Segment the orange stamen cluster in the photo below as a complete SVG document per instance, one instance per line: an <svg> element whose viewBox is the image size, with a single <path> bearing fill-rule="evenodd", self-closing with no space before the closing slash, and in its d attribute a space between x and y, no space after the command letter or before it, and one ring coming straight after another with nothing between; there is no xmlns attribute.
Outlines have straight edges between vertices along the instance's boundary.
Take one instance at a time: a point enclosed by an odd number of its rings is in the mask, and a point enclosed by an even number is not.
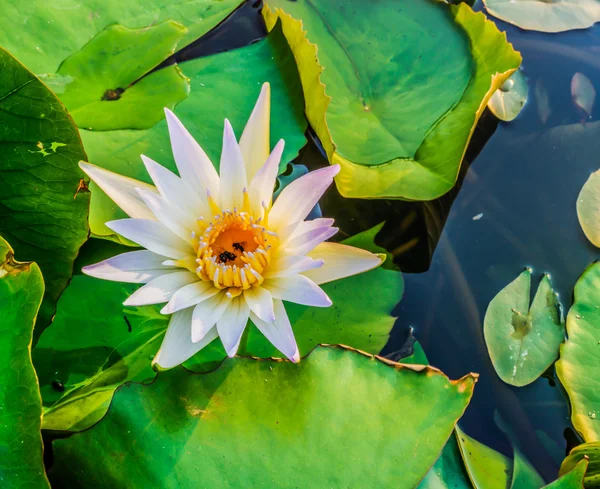
<svg viewBox="0 0 600 489"><path fill-rule="evenodd" d="M276 234L269 231L261 224L262 219L257 219L245 212L234 211L224 211L214 216L211 222L206 225L200 217L198 224L200 228L205 228L202 234L194 239L194 246L196 250L198 267L195 271L202 280L213 282L215 287L222 289L228 289L228 295L232 297L238 296L244 290L263 282L265 270L271 262L271 250L277 239Z"/></svg>

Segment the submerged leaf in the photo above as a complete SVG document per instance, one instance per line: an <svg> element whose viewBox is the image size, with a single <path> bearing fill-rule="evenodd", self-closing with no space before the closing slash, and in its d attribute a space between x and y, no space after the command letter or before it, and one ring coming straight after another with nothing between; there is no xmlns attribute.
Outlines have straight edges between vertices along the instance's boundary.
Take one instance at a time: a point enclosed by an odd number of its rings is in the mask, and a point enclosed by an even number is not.
<svg viewBox="0 0 600 489"><path fill-rule="evenodd" d="M0 353L2 360L0 367L0 478L2 488L22 488L41 489L50 487L45 472L42 455L43 449L40 431L41 417L41 402L36 375L30 357L33 328L44 290L42 275L38 266L34 263L15 262L13 251L5 240L0 237L0 333Z"/></svg>
<svg viewBox="0 0 600 489"><path fill-rule="evenodd" d="M524 386L536 380L557 358L559 347L564 339L564 326L560 317L558 299L552 288L548 274L543 276L530 309L529 307L530 295L531 271L527 268L520 276L498 293L490 303L484 319L484 335L489 354L498 376L506 383L517 386Z"/></svg>
<svg viewBox="0 0 600 489"><path fill-rule="evenodd" d="M44 273L45 295L38 315L34 341L50 322L54 313L56 301L70 279L78 250L88 237L87 221L89 197L78 162L86 158L77 129L61 103L47 87L7 52L0 48L0 145L2 149L0 160L0 234L9 241L20 259L36 262Z"/></svg>
<svg viewBox="0 0 600 489"><path fill-rule="evenodd" d="M560 358L556 365L557 374L569 397L571 406L571 419L574 427L583 437L585 441L590 442L600 440L600 389L598 389L598 379L600 375L600 363L598 359L600 348L600 263L596 262L585 270L575 286L574 295L574 302L568 314L566 324L568 339L560 349Z"/></svg>
<svg viewBox="0 0 600 489"><path fill-rule="evenodd" d="M577 29L585 29L600 21L600 3L596 0L484 0L484 4L488 12L494 16L524 29L546 32L559 32Z"/></svg>
<svg viewBox="0 0 600 489"><path fill-rule="evenodd" d="M577 72L574 75L571 81L571 93L573 101L577 107L583 110L588 117L591 117L592 111L596 96L596 92L590 79L581 73Z"/></svg>
<svg viewBox="0 0 600 489"><path fill-rule="evenodd" d="M536 82L534 92L537 110L539 116L542 123L545 124L550 116L552 111L550 105L550 101L548 92L540 77Z"/></svg>
<svg viewBox="0 0 600 489"><path fill-rule="evenodd" d="M305 96L307 117L325 149L331 163L342 165L336 181L340 193L347 197L429 200L446 193L455 183L463 156L473 130L491 95L519 66L521 59L497 28L480 13L475 13L465 4L456 5L415 0L399 3L392 0L373 2L334 0L315 2L311 0L266 0L263 15L269 29L273 29L279 20L296 59Z"/></svg>
<svg viewBox="0 0 600 489"><path fill-rule="evenodd" d="M511 121L515 119L521 111L527 101L529 88L526 79L521 70L518 70L494 92L488 103L488 107L496 117L503 121Z"/></svg>
<svg viewBox="0 0 600 489"><path fill-rule="evenodd" d="M596 247L600 247L600 170L592 173L582 188L578 196L576 205L579 222L585 235Z"/></svg>
<svg viewBox="0 0 600 489"><path fill-rule="evenodd" d="M450 381L439 371L430 367L409 367L383 362L368 355L337 347L318 347L298 364L245 358L227 359L218 370L204 374L193 374L180 367L163 373L150 385L130 384L116 393L108 413L103 420L91 429L54 442L54 464L49 473L53 486L70 488L191 487L221 488L264 487L281 488L415 487L435 460L471 398L476 377L469 375L457 381Z"/></svg>

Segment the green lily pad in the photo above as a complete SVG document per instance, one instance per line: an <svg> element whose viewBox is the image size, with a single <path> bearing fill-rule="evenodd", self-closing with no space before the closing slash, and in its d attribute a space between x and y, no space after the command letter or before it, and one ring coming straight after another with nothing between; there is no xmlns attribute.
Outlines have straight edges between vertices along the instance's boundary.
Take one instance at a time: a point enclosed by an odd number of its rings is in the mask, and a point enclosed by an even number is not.
<svg viewBox="0 0 600 489"><path fill-rule="evenodd" d="M145 77L141 78L172 54L187 30L181 25L171 20L160 24L138 29L131 29L118 25L109 26L84 46L82 50L72 55L62 63L57 73L46 80L59 96L80 128L97 130L130 129L147 129L164 118L164 107L172 108L187 96L189 89L188 81L174 64Z"/></svg>
<svg viewBox="0 0 600 489"><path fill-rule="evenodd" d="M483 0L486 9L491 15L524 29L545 32L561 32L576 29L585 29L600 21L600 3L595 0Z"/></svg>
<svg viewBox="0 0 600 489"><path fill-rule="evenodd" d="M598 170L590 175L590 176L583 186L578 196L576 206L579 222L585 235L596 247L600 247L600 170Z"/></svg>
<svg viewBox="0 0 600 489"><path fill-rule="evenodd" d="M465 434L457 425L455 430L458 443L469 477L475 489L508 489L512 474L512 463L508 458Z"/></svg>
<svg viewBox="0 0 600 489"><path fill-rule="evenodd" d="M218 370L204 374L193 374L181 368L162 373L152 385L131 384L117 392L106 417L91 429L54 442L54 464L49 474L53 486L73 488L186 487L223 488L256 487L296 488L301 487L397 487L400 473L402 487L413 488L432 465L471 398L475 377L470 375L453 382L431 366L414 368L382 362L368 355L340 348L319 347L299 364L281 361L259 361L247 358L227 359ZM381 436L382 433L396 433L400 436Z"/></svg>
<svg viewBox="0 0 600 489"><path fill-rule="evenodd" d="M294 59L280 29L276 29L265 39L244 48L183 63L178 66L190 80L190 95L176 107L175 113L190 132L198 141L216 166L220 157L224 117L229 119L239 137L251 112L263 82L269 82L271 86L271 141L273 146L280 139L285 139L285 149L282 159L281 172L285 169L287 162L294 158L306 141L304 134L307 126L304 114L304 104L300 82ZM139 155L144 154L172 170L177 169L172 157L166 121L162 120L148 130L82 131L82 136L90 162L107 169L139 180L151 182ZM117 239L112 231L105 226L105 222L127 216L93 183L90 213L90 225L93 235Z"/></svg>
<svg viewBox="0 0 600 489"><path fill-rule="evenodd" d="M0 44L15 56L36 74L56 73L61 63L73 54L78 52L97 35L111 25L118 24L130 29L147 28L168 20L177 22L188 28L177 46L180 50L216 26L241 4L241 0L189 0L185 2L175 2L167 0L88 0L82 3L78 0L62 0L58 2L50 2L46 0L31 0L25 9L20 3L5 2L0 20Z"/></svg>
<svg viewBox="0 0 600 489"><path fill-rule="evenodd" d="M43 428L53 430L80 431L99 421L106 412L115 389L127 381L143 382L152 380L156 374L151 368L151 360L158 350L170 317L159 314L160 306L124 307L122 302L139 286L105 281L83 275L76 275L59 301L56 317L51 327L46 330L33 351L33 360L40 379L44 410ZM286 306L301 354L306 355L319 343L348 344L367 352L376 354L384 347L396 319L390 313L403 294L402 274L379 267L368 272L321 286L334 302L330 308L312 308L289 303ZM227 355L217 339L185 363L186 368L199 372L215 369ZM76 263L80 267L130 249L107 241L91 239L82 249L84 256ZM242 342L240 353L260 357L281 356L251 323ZM355 290L362 290L361 302L356 300ZM358 237L355 244L365 241ZM63 388L57 390L57 380Z"/></svg>
<svg viewBox="0 0 600 489"><path fill-rule="evenodd" d="M552 288L549 276L544 274L530 308L531 271L527 269L516 279L498 293L489 304L484 320L484 336L492 363L499 377L506 383L516 386L525 386L536 380L558 357L559 347L565 336L564 325L560 316L558 299Z"/></svg>
<svg viewBox="0 0 600 489"><path fill-rule="evenodd" d="M562 472L562 466L559 479L547 485L542 489L583 489L585 477L588 466L588 459L582 459L571 469L565 473Z"/></svg>
<svg viewBox="0 0 600 489"><path fill-rule="evenodd" d="M521 58L494 25L480 13L475 13L465 4L451 5L441 2L410 2L400 4L392 0L373 2L330 0L318 3L311 0L266 0L263 15L270 30L280 18L286 36L297 62L305 96L307 117L320 139L332 164L341 164L341 171L336 180L340 193L347 197L429 200L445 193L454 186L465 150L475 125L493 92L518 68Z"/></svg>
<svg viewBox="0 0 600 489"><path fill-rule="evenodd" d="M582 476L585 489L595 489L600 488L600 442L592 442L580 445L574 448L564 460L560 467L559 474L562 478L566 478L571 473L576 481L580 481ZM573 487L580 488L581 484Z"/></svg>
<svg viewBox="0 0 600 489"><path fill-rule="evenodd" d="M2 360L0 367L0 465L0 479L2 487L7 489L28 488L34 489L50 487L45 472L43 461L43 446L40 432L41 416L41 402L36 375L30 358L33 328L44 290L44 284L39 267L35 263L15 261L13 251L7 242L0 237L0 314L3 318L0 322L0 353Z"/></svg>
<svg viewBox="0 0 600 489"><path fill-rule="evenodd" d="M556 371L561 382L568 394L571 405L571 418L574 426L587 442L600 441L600 391L598 387L598 379L600 375L600 364L598 360L600 349L600 263L593 263L582 275L575 286L574 295L574 302L567 316L566 325L568 339L560 350L560 358L556 364Z"/></svg>
<svg viewBox="0 0 600 489"><path fill-rule="evenodd" d="M529 88L526 79L521 70L518 70L495 91L488 103L488 107L496 117L503 121L511 121L515 119L521 111L527 101Z"/></svg>
<svg viewBox="0 0 600 489"><path fill-rule="evenodd" d="M86 158L77 129L61 103L47 87L7 52L0 48L0 179L2 190L0 198L0 234L9 241L21 259L36 262L43 272L45 281L45 295L38 315L34 341L51 320L57 299L71 277L74 261L80 247L88 237L87 221L89 193L80 192L83 175L78 166L78 161Z"/></svg>

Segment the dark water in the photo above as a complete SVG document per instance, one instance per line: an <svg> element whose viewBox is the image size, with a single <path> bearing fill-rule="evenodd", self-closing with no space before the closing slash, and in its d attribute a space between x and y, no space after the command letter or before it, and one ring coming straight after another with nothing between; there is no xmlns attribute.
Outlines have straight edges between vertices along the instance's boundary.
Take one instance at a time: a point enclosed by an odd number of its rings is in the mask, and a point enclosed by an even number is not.
<svg viewBox="0 0 600 489"><path fill-rule="evenodd" d="M571 100L570 85L574 72L582 72L600 91L600 27L558 34L544 34L524 31L498 20L496 25L507 32L509 41L522 53L524 71L529 80L530 98L519 118L511 123L499 123L487 113L480 123L470 146L459 189L437 202L420 204L345 201L344 205L333 189L322 204L324 214L340 218L343 230L350 234L388 219L378 241L392 249L401 249L408 235L418 236L418 245L399 253L397 259L405 271L421 273L405 273L405 294L395 311L399 317L384 353L400 350L411 327L433 364L455 379L471 371L481 374L472 403L460 423L467 433L501 452L512 455L511 443L497 427L494 417L499 415L511 428L522 451L547 481L554 479L567 446L565 431L572 444L567 398L552 379L553 370L526 388L513 388L500 381L492 368L482 336L482 323L487 305L496 293L516 277L525 266L531 266L537 276L549 272L566 311L570 305L573 287L584 268L598 258L598 251L587 242L578 224L575 208L576 196L590 173L600 167L600 125L595 114L583 125L582 116ZM173 57L180 61L245 45L265 35L255 2L249 2L219 28ZM310 167L325 164L315 143L303 151L300 162ZM540 114L534 91L539 82L548 91L550 112Z"/></svg>

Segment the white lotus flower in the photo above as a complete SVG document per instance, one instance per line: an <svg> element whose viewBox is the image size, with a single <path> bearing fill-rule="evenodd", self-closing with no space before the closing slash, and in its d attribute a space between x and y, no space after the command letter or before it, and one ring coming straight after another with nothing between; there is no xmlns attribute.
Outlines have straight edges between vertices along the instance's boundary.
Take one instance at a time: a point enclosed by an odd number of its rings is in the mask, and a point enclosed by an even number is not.
<svg viewBox="0 0 600 489"><path fill-rule="evenodd" d="M284 144L281 139L269 156L269 130L270 88L265 82L239 143L229 122L225 123L219 175L205 153L172 112L165 109L174 157L180 177L143 155L142 160L156 187L111 172L85 162L79 164L93 181L131 217L106 223L108 228L147 249L122 254L83 269L86 274L108 280L145 284L123 303L132 306L166 303L160 312L172 315L165 338L153 362L165 369L182 363L219 336L229 357L235 355L248 320L252 321L268 340L290 360L297 362L301 357L282 301L327 308L332 302L318 285L372 269L379 265L382 259L369 252L342 244L323 242L338 232L330 218L304 221L340 169L337 165L314 171L298 179L285 188L273 204L272 197Z"/></svg>

